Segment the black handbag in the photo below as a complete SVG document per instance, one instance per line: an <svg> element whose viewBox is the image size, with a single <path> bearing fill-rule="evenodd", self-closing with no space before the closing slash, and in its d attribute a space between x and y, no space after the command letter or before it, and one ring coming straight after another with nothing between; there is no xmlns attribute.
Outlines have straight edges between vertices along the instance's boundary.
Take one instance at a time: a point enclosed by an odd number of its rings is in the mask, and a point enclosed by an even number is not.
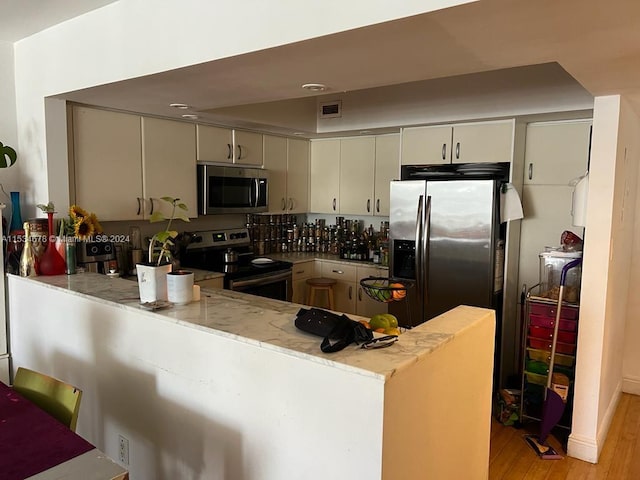
<svg viewBox="0 0 640 480"><path fill-rule="evenodd" d="M307 309L301 308L296 315L295 326L301 330L310 333L323 337L321 344L321 350L326 353L330 353L339 351L354 342L358 344L373 340L373 333L362 324L349 318L345 314L339 315L320 309L315 308Z"/></svg>

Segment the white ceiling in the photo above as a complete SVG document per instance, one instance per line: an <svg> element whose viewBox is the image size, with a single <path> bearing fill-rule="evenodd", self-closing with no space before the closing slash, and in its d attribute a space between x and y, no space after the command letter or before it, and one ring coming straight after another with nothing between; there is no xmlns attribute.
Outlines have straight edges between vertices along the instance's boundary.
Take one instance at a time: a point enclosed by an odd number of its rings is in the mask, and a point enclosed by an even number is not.
<svg viewBox="0 0 640 480"><path fill-rule="evenodd" d="M300 99L300 111L313 95L300 89L300 84L321 81L329 86L328 95L339 93L407 83L556 62L576 80L576 86L585 89L594 96L619 93L627 95L640 110L640 1L636 0L534 0L482 0L474 3L336 34L162 73L65 94L64 98L78 102L143 113L177 117L182 113L168 107L171 102L186 103L206 121L216 122L233 115L236 106L274 102L273 106L294 105L291 99ZM68 16L82 12L72 9L80 4L97 8L109 1L56 1L51 3L65 6ZM19 5L35 6L41 1L8 1L26 16L37 13ZM5 20L0 16L0 29Z"/></svg>

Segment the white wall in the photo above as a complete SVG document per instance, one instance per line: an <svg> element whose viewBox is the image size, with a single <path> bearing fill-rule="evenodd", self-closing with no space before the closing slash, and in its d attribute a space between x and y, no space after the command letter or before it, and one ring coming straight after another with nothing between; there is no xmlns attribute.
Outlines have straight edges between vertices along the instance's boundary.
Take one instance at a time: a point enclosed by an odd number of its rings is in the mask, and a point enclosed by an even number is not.
<svg viewBox="0 0 640 480"><path fill-rule="evenodd" d="M18 147L18 140L16 120L15 86L14 75L14 52L13 45L5 42L0 42L0 74L0 106L0 142L15 149L18 154L18 161L21 161L21 153ZM0 182L7 193L13 190L17 190L19 182L18 168L15 164L7 169L0 169ZM9 203L9 199L5 197L0 189L0 203ZM5 215L11 212L7 211Z"/></svg>
<svg viewBox="0 0 640 480"><path fill-rule="evenodd" d="M588 461L597 461L621 392L624 337L627 312L627 299L631 274L630 259L635 217L635 199L637 187L637 168L638 160L637 138L638 118L620 96L608 96L595 99L588 207L585 234L583 274L584 280L581 295L573 426L569 444L569 454Z"/></svg>
<svg viewBox="0 0 640 480"><path fill-rule="evenodd" d="M631 275L629 283L628 306L626 322L624 355L623 364L623 391L640 395L640 348L638 348L638 339L640 339L640 297L637 292L637 287L640 283L640 195L636 195L634 233L634 238L631 253ZM640 131L640 119L627 109L627 121L632 133ZM631 160L637 163L640 155L640 145L635 143L629 153ZM638 181L640 185L640 177Z"/></svg>
<svg viewBox="0 0 640 480"><path fill-rule="evenodd" d="M47 178L62 176L61 171L66 170L66 158L47 156L47 148L61 153L62 147L46 146L44 97L200 63L403 17L469 2L465 0L435 0L427 6L419 0L392 3L357 0L346 3L335 0L301 6L290 1L262 2L257 0L204 2L200 0L170 0L160 3L150 0L129 0L114 3L58 25L16 43L15 60L16 99L19 146L24 156L20 169L24 176L25 208L28 214L35 214L35 204L47 197L57 205L68 205L68 192L64 183L50 183ZM55 112L47 115L46 123L65 123Z"/></svg>

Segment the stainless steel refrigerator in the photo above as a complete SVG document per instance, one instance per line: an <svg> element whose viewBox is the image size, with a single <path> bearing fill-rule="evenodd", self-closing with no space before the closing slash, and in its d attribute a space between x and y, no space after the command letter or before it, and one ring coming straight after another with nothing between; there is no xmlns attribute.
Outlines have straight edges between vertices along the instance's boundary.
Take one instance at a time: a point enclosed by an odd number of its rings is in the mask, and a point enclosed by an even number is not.
<svg viewBox="0 0 640 480"><path fill-rule="evenodd" d="M502 296L504 269L504 244L505 228L501 228L499 213L500 186L508 177L508 164L466 164L435 167L403 167L401 181L390 182L390 275L396 278L410 280L413 285L407 292L405 302L391 302L390 312L397 316L401 325L408 327L415 326L459 305L470 305L495 309L499 332L502 307Z"/></svg>

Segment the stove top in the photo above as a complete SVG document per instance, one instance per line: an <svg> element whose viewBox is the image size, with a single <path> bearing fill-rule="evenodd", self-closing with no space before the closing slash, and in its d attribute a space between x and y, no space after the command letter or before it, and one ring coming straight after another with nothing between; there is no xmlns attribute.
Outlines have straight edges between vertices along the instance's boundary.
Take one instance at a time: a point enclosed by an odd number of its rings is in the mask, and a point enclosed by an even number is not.
<svg viewBox="0 0 640 480"><path fill-rule="evenodd" d="M251 243L248 230L243 228L235 229L199 231L187 233L191 241L181 253L181 266L185 267L224 273L226 283L230 280L256 276L261 276L290 269L293 265L289 262L271 260L265 257L255 257L250 247ZM233 263L225 263L225 254L229 248L238 253L238 261Z"/></svg>

